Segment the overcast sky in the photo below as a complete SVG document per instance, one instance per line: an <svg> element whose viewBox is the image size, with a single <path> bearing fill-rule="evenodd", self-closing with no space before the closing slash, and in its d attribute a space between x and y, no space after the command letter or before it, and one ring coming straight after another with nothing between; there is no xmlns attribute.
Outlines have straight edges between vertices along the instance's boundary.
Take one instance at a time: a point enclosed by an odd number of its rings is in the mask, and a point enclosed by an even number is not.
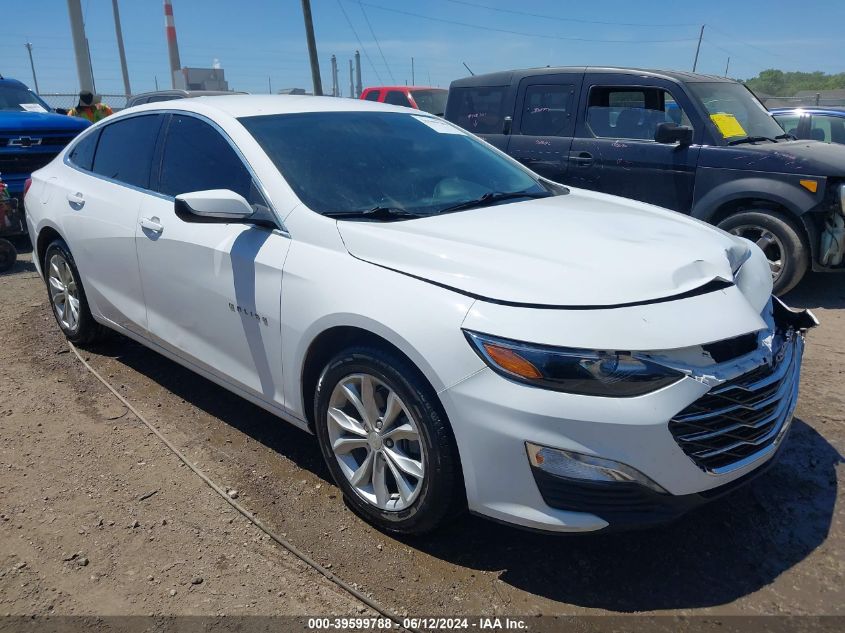
<svg viewBox="0 0 845 633"><path fill-rule="evenodd" d="M467 74L463 61L476 73L512 68L551 65L617 65L690 70L701 23L706 24L698 71L722 75L730 55L730 76L749 79L763 69L845 72L842 31L845 20L845 3L841 0L808 0L801 2L718 0L703 2L640 0L601 0L570 2L563 0L361 0L311 0L324 88L331 89L330 56L338 55L341 88L348 93L348 61L356 49L361 49L364 85L411 83L411 56L415 57L416 83L448 87L449 81ZM311 88L300 0L172 0L182 66L209 67L218 58L232 89L267 93L269 76L273 91L285 87ZM0 73L33 84L25 43L31 41L41 92L77 92L78 87L66 0L9 0L0 41ZM170 87L162 2L158 0L119 0L132 92L152 90L157 76L160 88ZM115 41L111 0L82 0L98 92L123 93L123 87Z"/></svg>

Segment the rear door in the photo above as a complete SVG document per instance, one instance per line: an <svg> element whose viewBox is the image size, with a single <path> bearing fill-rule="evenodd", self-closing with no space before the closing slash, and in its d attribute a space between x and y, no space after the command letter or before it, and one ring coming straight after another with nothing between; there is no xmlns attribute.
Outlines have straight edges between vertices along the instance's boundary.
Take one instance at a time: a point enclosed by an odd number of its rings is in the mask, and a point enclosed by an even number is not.
<svg viewBox="0 0 845 633"><path fill-rule="evenodd" d="M155 147L163 116L154 114L121 118L105 125L98 131L88 135L70 152L69 161L74 168L68 171L68 177L56 182L57 191L53 194L51 204L64 207L63 230L84 281L87 297L94 310L110 321L142 335L146 328L146 313L135 251L135 237L139 210L144 201L157 198L150 190L150 172Z"/></svg>
<svg viewBox="0 0 845 633"><path fill-rule="evenodd" d="M503 151L507 151L514 103L514 92L508 84L498 86L468 86L451 88L446 109L446 119L475 134Z"/></svg>
<svg viewBox="0 0 845 633"><path fill-rule="evenodd" d="M694 107L683 90L673 82L658 78L606 73L587 73L584 79L576 133L570 152L572 171L567 179L574 185L654 204L677 211L688 212L691 207L700 144L705 130L695 128L688 113L694 113ZM655 142L654 136L658 123L669 122L694 127L693 144L688 146Z"/></svg>
<svg viewBox="0 0 845 633"><path fill-rule="evenodd" d="M556 182L565 182L569 165L569 156L576 119L574 115L583 75L579 73L548 75L523 78L518 87L515 113L508 149L509 154L539 174Z"/></svg>
<svg viewBox="0 0 845 633"><path fill-rule="evenodd" d="M266 401L282 403L280 311L282 269L290 244L290 237L275 229L248 224L199 223L182 220L175 214L174 199L177 194L212 189L228 189L240 194L255 207L269 207L244 159L221 130L204 119L185 113L173 113L166 124L160 159L160 176L156 185L159 197L146 199L141 208L137 236L137 251L147 308L149 334L155 342Z"/></svg>

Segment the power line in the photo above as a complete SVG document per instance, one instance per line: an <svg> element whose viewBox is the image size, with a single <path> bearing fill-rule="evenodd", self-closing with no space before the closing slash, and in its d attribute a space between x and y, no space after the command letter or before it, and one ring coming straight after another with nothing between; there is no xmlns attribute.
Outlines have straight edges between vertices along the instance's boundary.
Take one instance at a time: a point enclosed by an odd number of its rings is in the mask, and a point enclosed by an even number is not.
<svg viewBox="0 0 845 633"><path fill-rule="evenodd" d="M501 8L464 0L444 0L447 2L492 11L517 15L568 22L603 25L639 27L684 27L699 26L694 23L680 23L668 24L664 23L660 24L652 23L634 23L592 20L575 18L567 18L556 16Z"/></svg>
<svg viewBox="0 0 845 633"><path fill-rule="evenodd" d="M395 79L392 73L392 71L385 57L381 47L378 39L369 20L363 5L359 1L359 6L366 22L370 32L376 44L382 59L389 74L391 79L391 82L395 84Z"/></svg>
<svg viewBox="0 0 845 633"><path fill-rule="evenodd" d="M368 61L380 84L384 84L377 70L358 35L351 21L342 4L341 0L337 0L339 6L356 39L358 42L360 47Z"/></svg>
<svg viewBox="0 0 845 633"><path fill-rule="evenodd" d="M785 57L784 55L767 50L760 47L738 39L734 36L718 28L708 25L714 30L720 33L724 36L730 38L731 40L739 43L756 50L769 56Z"/></svg>
<svg viewBox="0 0 845 633"><path fill-rule="evenodd" d="M625 40L613 39L605 39L559 36L525 32L485 26L430 16L367 2L359 2L368 7L390 12L437 22L451 24L488 32L498 32L534 38L539 38L569 41L634 44L647 43L677 43L694 41L698 38L668 39ZM342 0L338 0L339 5Z"/></svg>

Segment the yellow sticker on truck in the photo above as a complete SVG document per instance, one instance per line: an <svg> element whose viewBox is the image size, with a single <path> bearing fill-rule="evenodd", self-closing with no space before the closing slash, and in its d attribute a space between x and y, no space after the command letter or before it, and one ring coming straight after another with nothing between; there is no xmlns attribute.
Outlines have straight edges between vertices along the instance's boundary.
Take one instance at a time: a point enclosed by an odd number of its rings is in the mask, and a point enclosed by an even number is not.
<svg viewBox="0 0 845 633"><path fill-rule="evenodd" d="M724 138L747 136L746 132L740 123L734 115L729 113L713 113L710 117Z"/></svg>

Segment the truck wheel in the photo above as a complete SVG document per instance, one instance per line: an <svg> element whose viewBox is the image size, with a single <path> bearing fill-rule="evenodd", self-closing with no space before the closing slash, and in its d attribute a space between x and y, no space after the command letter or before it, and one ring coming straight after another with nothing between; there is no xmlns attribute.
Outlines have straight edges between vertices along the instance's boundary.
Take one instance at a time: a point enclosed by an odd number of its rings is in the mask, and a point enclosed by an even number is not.
<svg viewBox="0 0 845 633"><path fill-rule="evenodd" d="M718 224L721 229L754 242L762 249L769 262L773 279L773 291L775 295L783 295L797 285L807 271L810 261L810 251L806 236L793 220L780 212L761 210L759 211L741 211L728 217Z"/></svg>
<svg viewBox="0 0 845 633"><path fill-rule="evenodd" d="M16 250L12 243L4 239L0 239L0 273L8 271L14 266L16 259Z"/></svg>

